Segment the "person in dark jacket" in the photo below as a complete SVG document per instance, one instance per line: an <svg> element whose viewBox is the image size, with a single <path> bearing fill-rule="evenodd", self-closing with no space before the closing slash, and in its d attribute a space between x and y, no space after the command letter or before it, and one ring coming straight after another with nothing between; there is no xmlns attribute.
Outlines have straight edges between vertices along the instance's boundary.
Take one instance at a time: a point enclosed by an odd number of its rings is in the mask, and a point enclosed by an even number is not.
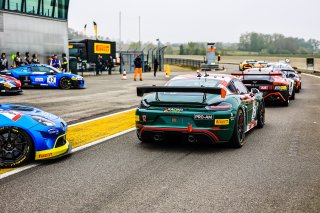
<svg viewBox="0 0 320 213"><path fill-rule="evenodd" d="M96 63L96 75L99 75L101 73L102 75L102 71L103 69L105 64L103 59L101 55L98 55L98 57Z"/></svg>
<svg viewBox="0 0 320 213"><path fill-rule="evenodd" d="M111 55L108 61L107 59L107 66L108 74L111 75L112 70L114 66L114 64L112 56Z"/></svg>
<svg viewBox="0 0 320 213"><path fill-rule="evenodd" d="M6 53L2 53L1 55L0 62L0 71L7 70L8 68L8 61L6 57Z"/></svg>
<svg viewBox="0 0 320 213"><path fill-rule="evenodd" d="M137 74L139 73L140 75L140 81L142 81L142 61L139 55L135 58L134 63L135 68L134 75L134 81L136 81Z"/></svg>
<svg viewBox="0 0 320 213"><path fill-rule="evenodd" d="M62 56L62 62L61 67L63 72L68 72L68 59L65 53L63 53Z"/></svg>
<svg viewBox="0 0 320 213"><path fill-rule="evenodd" d="M17 52L15 57L14 60L14 67L18 67L22 66L23 62L20 55L20 52Z"/></svg>
<svg viewBox="0 0 320 213"><path fill-rule="evenodd" d="M154 65L153 63L154 67L154 77L156 77L156 74L158 69L159 63L157 59L154 59Z"/></svg>
<svg viewBox="0 0 320 213"><path fill-rule="evenodd" d="M37 54L33 54L32 56L31 63L34 64L40 64L40 62L37 56Z"/></svg>
<svg viewBox="0 0 320 213"><path fill-rule="evenodd" d="M25 55L24 60L24 64L27 65L28 65L32 63L31 60L29 53L30 52L26 52Z"/></svg>

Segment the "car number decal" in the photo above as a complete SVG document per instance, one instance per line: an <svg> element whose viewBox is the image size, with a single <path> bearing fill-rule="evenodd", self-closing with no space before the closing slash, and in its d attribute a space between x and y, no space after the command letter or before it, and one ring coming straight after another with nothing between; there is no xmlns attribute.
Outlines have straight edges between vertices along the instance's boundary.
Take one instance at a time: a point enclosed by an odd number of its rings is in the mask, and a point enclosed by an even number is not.
<svg viewBox="0 0 320 213"><path fill-rule="evenodd" d="M48 76L47 77L47 83L50 84L54 84L55 86L56 82L56 76L54 75L50 75Z"/></svg>

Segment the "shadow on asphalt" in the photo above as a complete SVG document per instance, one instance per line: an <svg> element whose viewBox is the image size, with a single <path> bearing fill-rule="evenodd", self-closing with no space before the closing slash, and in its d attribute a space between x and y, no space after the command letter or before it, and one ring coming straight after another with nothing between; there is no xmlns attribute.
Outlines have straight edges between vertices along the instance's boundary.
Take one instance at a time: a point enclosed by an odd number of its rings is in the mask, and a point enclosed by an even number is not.
<svg viewBox="0 0 320 213"><path fill-rule="evenodd" d="M194 153L205 153L210 154L212 153L225 152L237 150L233 148L227 143L215 144L195 143L181 142L171 141L167 141L169 142L164 142L140 143L141 148L146 150L149 151L161 151L179 153L183 153L187 152Z"/></svg>

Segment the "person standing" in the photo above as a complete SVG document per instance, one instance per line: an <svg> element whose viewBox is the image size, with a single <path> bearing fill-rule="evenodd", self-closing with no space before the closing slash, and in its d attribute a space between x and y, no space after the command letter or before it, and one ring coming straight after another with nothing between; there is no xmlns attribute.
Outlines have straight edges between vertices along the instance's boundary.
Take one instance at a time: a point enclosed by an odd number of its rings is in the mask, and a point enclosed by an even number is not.
<svg viewBox="0 0 320 213"><path fill-rule="evenodd" d="M154 62L153 66L154 64L153 68L154 66L154 77L156 77L156 74L158 69L159 63L157 59L155 57Z"/></svg>
<svg viewBox="0 0 320 213"><path fill-rule="evenodd" d="M25 55L24 60L24 64L27 65L31 64L31 60L30 57L29 52L26 52Z"/></svg>
<svg viewBox="0 0 320 213"><path fill-rule="evenodd" d="M104 66L104 61L101 55L98 55L98 57L96 63L96 75L99 75L101 73L102 75L102 71Z"/></svg>
<svg viewBox="0 0 320 213"><path fill-rule="evenodd" d="M63 72L68 72L68 62L69 64L68 59L65 53L63 53L62 56L62 63L61 67Z"/></svg>
<svg viewBox="0 0 320 213"><path fill-rule="evenodd" d="M31 63L34 64L40 64L40 62L38 58L37 59L37 54L33 54L32 56Z"/></svg>
<svg viewBox="0 0 320 213"><path fill-rule="evenodd" d="M142 81L142 61L140 57L140 55L139 55L135 58L134 63L135 68L134 75L134 81L136 81L137 74L139 73L140 75L140 81Z"/></svg>
<svg viewBox="0 0 320 213"><path fill-rule="evenodd" d="M217 59L218 57L218 64L219 64L221 59L221 55L219 53Z"/></svg>
<svg viewBox="0 0 320 213"><path fill-rule="evenodd" d="M107 64L108 74L111 75L113 67L114 67L113 57L111 55L108 61L107 59L108 63Z"/></svg>
<svg viewBox="0 0 320 213"><path fill-rule="evenodd" d="M7 70L8 68L8 61L6 57L6 53L2 53L1 55L0 62L0 71Z"/></svg>
<svg viewBox="0 0 320 213"><path fill-rule="evenodd" d="M17 52L15 57L14 60L14 67L18 67L22 66L23 63L20 55L20 52Z"/></svg>
<svg viewBox="0 0 320 213"><path fill-rule="evenodd" d="M52 60L51 61L50 66L55 67L53 68L60 69L61 67L61 63L57 56L58 55L54 55Z"/></svg>

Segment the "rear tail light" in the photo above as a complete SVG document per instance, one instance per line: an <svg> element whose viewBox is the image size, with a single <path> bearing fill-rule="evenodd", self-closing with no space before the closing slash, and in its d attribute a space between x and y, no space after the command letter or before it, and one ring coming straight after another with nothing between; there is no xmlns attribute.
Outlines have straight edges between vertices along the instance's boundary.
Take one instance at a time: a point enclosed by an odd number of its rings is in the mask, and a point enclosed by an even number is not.
<svg viewBox="0 0 320 213"><path fill-rule="evenodd" d="M204 107L208 110L213 111L227 111L232 109L232 105L230 103L222 102L216 105L212 105Z"/></svg>

